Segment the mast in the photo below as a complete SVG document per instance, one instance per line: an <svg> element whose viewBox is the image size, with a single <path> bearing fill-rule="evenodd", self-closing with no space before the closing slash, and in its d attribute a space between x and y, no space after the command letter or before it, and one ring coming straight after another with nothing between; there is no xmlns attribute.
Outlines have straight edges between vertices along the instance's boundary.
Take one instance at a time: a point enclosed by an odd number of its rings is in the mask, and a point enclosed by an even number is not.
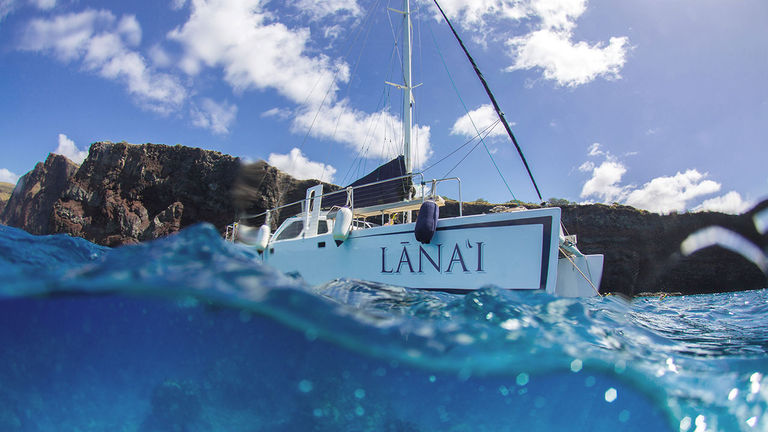
<svg viewBox="0 0 768 432"><path fill-rule="evenodd" d="M403 73L404 77L403 108L403 119L404 155L406 174L412 174L411 148L412 116L413 101L412 92L412 78L411 67L412 59L411 36L411 27L410 0L404 0L403 9L404 16L403 27Z"/></svg>

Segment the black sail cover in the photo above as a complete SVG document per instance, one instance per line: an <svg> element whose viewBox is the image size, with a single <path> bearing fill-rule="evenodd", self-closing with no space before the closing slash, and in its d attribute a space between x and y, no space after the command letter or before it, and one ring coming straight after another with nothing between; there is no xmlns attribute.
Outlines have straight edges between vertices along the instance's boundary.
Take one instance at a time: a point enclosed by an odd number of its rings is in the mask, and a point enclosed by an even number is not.
<svg viewBox="0 0 768 432"><path fill-rule="evenodd" d="M347 186L354 187L354 207L358 208L405 200L409 198L409 193L412 186L412 180L410 176L405 178L397 178L406 175L404 156L400 156L380 166L368 174ZM323 207L342 206L346 205L346 194L334 194L323 199ZM359 187L371 183L377 183L369 186Z"/></svg>

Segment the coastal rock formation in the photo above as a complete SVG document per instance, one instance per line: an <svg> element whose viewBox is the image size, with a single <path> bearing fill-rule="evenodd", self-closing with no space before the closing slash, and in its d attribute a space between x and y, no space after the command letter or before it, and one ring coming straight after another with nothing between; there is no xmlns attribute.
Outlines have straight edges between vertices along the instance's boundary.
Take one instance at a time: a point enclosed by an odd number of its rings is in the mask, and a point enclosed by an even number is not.
<svg viewBox="0 0 768 432"><path fill-rule="evenodd" d="M67 233L102 245L115 246L154 239L174 233L194 223L207 222L216 226L221 232L241 213L256 214L278 205L304 199L305 189L319 183L315 180L297 180L262 161L241 167L239 159L218 152L186 147L155 144L134 145L125 143L98 142L92 145L88 156L79 167L61 155L50 154L46 161L21 178L5 209L0 215L0 223L18 227L35 234ZM328 191L338 187L326 184ZM275 222L279 222L279 214L275 213Z"/></svg>
<svg viewBox="0 0 768 432"><path fill-rule="evenodd" d="M232 196L239 215L255 215L284 204L293 203L305 199L307 189L320 183L316 180L298 180L263 161L259 161L254 163L242 165L232 191ZM290 211L295 209L286 209L283 215L278 210L272 217L273 228L278 226L286 216L291 216ZM339 186L323 183L323 193L339 190ZM253 222L261 224L263 220Z"/></svg>
<svg viewBox="0 0 768 432"><path fill-rule="evenodd" d="M563 222L570 231L578 234L580 249L586 253L604 253L605 263L602 288L603 292L620 292L631 296L643 293L661 292L690 294L735 291L768 287L766 276L757 266L738 253L719 247L708 247L685 257L681 252L681 244L691 235L709 227L722 227L746 239L763 250L768 250L768 236L762 236L757 232L752 218L756 212L768 206L768 201L764 201L753 210L742 215L730 215L713 212L688 213L661 215L638 210L631 207L596 205L568 206L563 208Z"/></svg>
<svg viewBox="0 0 768 432"><path fill-rule="evenodd" d="M0 215L1 215L11 195L14 188L13 184L2 182L0 182Z"/></svg>
<svg viewBox="0 0 768 432"><path fill-rule="evenodd" d="M721 227L737 234L764 251L768 251L768 236L758 234L753 221L754 214L768 207L768 200L743 215L730 215L713 212L703 212L662 215L620 205L561 205L563 223L568 232L578 234L578 248L585 254L597 253L605 255L601 292L621 293L630 296L662 292L687 294L735 291L768 287L768 278L756 265L737 253L718 246L705 248L685 257L681 252L681 243L691 235L709 227ZM464 215L472 214L511 211L511 206L501 206L485 203L464 203ZM458 215L458 205L450 201L441 211L441 216Z"/></svg>
<svg viewBox="0 0 768 432"><path fill-rule="evenodd" d="M20 228L32 234L47 234L51 232L49 228L51 209L69 183L70 178L79 167L64 156L53 154L49 154L45 162L39 162L34 169L20 178L2 213L1 221L5 224Z"/></svg>
<svg viewBox="0 0 768 432"><path fill-rule="evenodd" d="M153 144L133 145L125 143L100 142L92 144L89 154L52 207L50 232L72 234L100 244L112 246L153 239L175 232L184 227L202 221L211 223L221 230L234 219L234 209L229 195L239 164L238 159L221 153L194 148Z"/></svg>

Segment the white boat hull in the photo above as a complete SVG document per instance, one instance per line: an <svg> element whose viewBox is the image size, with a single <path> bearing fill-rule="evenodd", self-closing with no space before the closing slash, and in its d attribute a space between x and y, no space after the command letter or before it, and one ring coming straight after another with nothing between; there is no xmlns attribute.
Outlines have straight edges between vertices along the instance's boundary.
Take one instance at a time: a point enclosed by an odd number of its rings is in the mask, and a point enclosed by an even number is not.
<svg viewBox="0 0 768 432"><path fill-rule="evenodd" d="M286 273L297 273L310 284L318 284L339 278L353 278L413 288L445 290L474 290L489 284L505 289L528 290L545 290L556 295L558 263L558 247L560 220L560 208L546 208L527 211L459 217L439 220L435 234L429 244L422 244L415 240L413 223L377 227L353 231L340 246L336 246L330 233L313 237L273 242L263 254L264 261Z"/></svg>

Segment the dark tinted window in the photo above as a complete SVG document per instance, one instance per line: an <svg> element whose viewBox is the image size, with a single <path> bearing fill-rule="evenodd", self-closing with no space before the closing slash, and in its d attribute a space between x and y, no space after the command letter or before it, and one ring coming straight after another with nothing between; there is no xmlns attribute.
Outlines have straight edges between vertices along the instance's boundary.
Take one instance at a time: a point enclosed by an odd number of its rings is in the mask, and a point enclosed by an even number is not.
<svg viewBox="0 0 768 432"><path fill-rule="evenodd" d="M328 225L326 220L319 220L318 223L318 235L323 234L328 232Z"/></svg>
<svg viewBox="0 0 768 432"><path fill-rule="evenodd" d="M289 225L277 236L276 240L280 240L291 239L296 237L302 232L303 228L303 221L295 221Z"/></svg>

